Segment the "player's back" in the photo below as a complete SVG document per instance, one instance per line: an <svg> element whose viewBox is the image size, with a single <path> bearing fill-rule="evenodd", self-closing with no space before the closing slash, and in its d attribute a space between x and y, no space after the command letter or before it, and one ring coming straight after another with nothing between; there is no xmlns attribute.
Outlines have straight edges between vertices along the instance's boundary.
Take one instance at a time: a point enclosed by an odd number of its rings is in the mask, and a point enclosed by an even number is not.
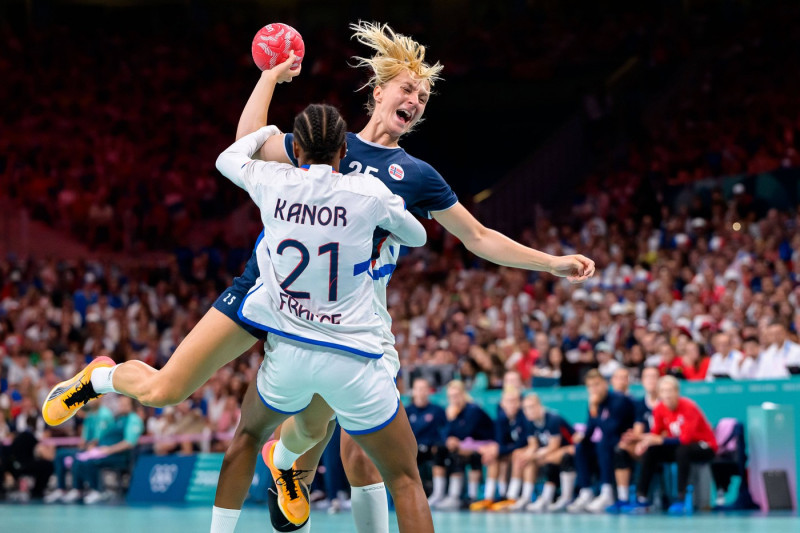
<svg viewBox="0 0 800 533"><path fill-rule="evenodd" d="M255 289L247 296L240 312L245 320L255 321L262 329L315 344L334 347L371 357L379 357L382 353L378 331L381 323L374 309L372 281L367 275L372 249L372 236L376 226L393 224L403 213L402 199L394 195L379 181L356 174L344 176L327 165L315 165L305 168L296 168L289 165L257 162L268 179L254 196L260 208L265 231L256 249L261 275Z"/></svg>

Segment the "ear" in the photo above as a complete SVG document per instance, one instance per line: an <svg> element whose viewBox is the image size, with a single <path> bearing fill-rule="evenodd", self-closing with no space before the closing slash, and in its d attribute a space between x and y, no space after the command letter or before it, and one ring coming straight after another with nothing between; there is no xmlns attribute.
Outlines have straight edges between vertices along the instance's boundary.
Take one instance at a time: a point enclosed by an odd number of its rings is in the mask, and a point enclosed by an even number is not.
<svg viewBox="0 0 800 533"><path fill-rule="evenodd" d="M339 153L339 158L343 160L347 153L347 144L345 141L342 146Z"/></svg>
<svg viewBox="0 0 800 533"><path fill-rule="evenodd" d="M299 160L300 158L301 150L296 140L293 139L292 143L293 153L294 157Z"/></svg>
<svg viewBox="0 0 800 533"><path fill-rule="evenodd" d="M380 103L382 99L382 94L383 90L382 86L378 85L373 90L373 99L374 99L376 103Z"/></svg>

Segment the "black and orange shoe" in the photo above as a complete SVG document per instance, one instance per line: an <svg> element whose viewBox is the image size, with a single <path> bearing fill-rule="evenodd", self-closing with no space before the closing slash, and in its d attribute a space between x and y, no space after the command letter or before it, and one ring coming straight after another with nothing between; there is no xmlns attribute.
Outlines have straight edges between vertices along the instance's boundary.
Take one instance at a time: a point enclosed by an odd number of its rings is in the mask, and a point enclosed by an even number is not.
<svg viewBox="0 0 800 533"><path fill-rule="evenodd" d="M101 356L95 359L80 372L72 378L56 385L50 392L42 407L42 415L46 423L51 426L56 426L65 422L75 415L79 409L89 402L102 396L94 391L91 382L91 375L94 370L103 367L113 367L116 363L109 357Z"/></svg>
<svg viewBox="0 0 800 533"><path fill-rule="evenodd" d="M274 440L266 443L262 449L262 457L272 476L275 483L275 490L277 494L277 506L280 511L290 523L296 526L302 526L308 520L310 513L310 507L307 487L301 479L307 472L294 468L283 470L278 469L274 464L273 456L275 447L278 441Z"/></svg>

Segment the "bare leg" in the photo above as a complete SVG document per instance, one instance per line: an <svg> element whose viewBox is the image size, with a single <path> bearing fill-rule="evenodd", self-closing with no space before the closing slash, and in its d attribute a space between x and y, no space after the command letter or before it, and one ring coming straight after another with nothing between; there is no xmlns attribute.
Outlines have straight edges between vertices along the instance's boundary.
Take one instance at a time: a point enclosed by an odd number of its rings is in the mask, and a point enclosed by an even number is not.
<svg viewBox="0 0 800 533"><path fill-rule="evenodd" d="M303 454L296 462L297 468L301 470L309 472L301 478L309 485L313 480L316 470L323 454L334 432L336 425L336 421L330 421L327 428L327 432L324 439L318 443L312 448Z"/></svg>
<svg viewBox="0 0 800 533"><path fill-rule="evenodd" d="M178 347L161 370L156 370L140 361L129 361L116 366L113 376L113 387L120 393L138 400L145 405L159 407L180 403L206 382L215 372L253 346L257 340L225 315L212 307L191 331Z"/></svg>
<svg viewBox="0 0 800 533"><path fill-rule="evenodd" d="M251 383L246 392L242 405L242 417L230 446L225 454L216 491L215 506L226 509L241 509L250 488L255 471L256 461L263 445L278 426L288 417L264 406L259 397L255 383Z"/></svg>
<svg viewBox="0 0 800 533"><path fill-rule="evenodd" d="M301 454L311 449L325 439L333 411L321 397L315 394L311 402L306 410L285 421L281 426L280 440L287 449L296 454Z"/></svg>
<svg viewBox="0 0 800 533"><path fill-rule="evenodd" d="M400 533L432 533L434 530L429 506L423 489L416 462L417 446L404 409L401 408L396 417L388 426L376 432L364 435L354 435L353 439L363 448L376 465L394 500L397 514Z"/></svg>
<svg viewBox="0 0 800 533"><path fill-rule="evenodd" d="M383 482L381 475L375 465L365 452L354 440L352 436L343 431L341 433L341 457L346 475L351 486L356 487L363 487Z"/></svg>

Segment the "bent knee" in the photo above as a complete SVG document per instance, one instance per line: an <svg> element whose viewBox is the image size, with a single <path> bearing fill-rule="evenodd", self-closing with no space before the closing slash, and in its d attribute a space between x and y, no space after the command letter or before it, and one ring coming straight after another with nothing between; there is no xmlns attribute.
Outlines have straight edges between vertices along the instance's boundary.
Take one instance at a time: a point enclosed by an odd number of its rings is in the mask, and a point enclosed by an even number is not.
<svg viewBox="0 0 800 533"><path fill-rule="evenodd" d="M156 379L152 379L153 383L149 384L145 391L137 398L139 402L146 406L158 408L176 405L182 402L188 398L189 393L179 389L174 386L167 383L161 383Z"/></svg>

